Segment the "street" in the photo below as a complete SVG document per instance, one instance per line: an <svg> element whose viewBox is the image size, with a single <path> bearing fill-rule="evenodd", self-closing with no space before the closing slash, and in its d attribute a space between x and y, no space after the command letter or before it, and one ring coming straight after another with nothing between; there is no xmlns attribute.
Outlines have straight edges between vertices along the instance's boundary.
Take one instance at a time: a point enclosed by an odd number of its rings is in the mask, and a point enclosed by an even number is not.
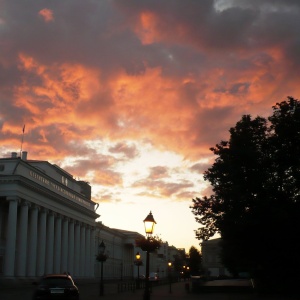
<svg viewBox="0 0 300 300"><path fill-rule="evenodd" d="M266 300L274 300L297 299L280 295L258 295L252 292L242 293L237 292L233 293L210 292L206 293L192 293L185 290L185 282L178 282L171 285L161 285L153 287L151 295L151 300L176 300L180 299L191 300L199 299L204 300L257 300L261 299ZM94 282L92 283L78 284L80 291L80 300L95 300L101 298L108 300L142 300L144 290L137 290L118 292L116 284L105 285L104 294L103 298L99 296L99 285ZM26 300L30 300L34 290L34 286L24 286L17 288L0 288L0 300L15 300L19 299Z"/></svg>

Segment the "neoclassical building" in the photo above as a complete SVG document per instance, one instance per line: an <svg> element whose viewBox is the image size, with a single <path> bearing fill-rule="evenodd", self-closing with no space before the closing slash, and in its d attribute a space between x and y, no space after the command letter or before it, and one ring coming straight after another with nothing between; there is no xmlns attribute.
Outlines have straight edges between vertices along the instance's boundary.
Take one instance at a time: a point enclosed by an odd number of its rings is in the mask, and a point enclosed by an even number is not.
<svg viewBox="0 0 300 300"><path fill-rule="evenodd" d="M47 161L27 160L27 153L23 152L21 157L17 157L17 153L12 153L12 157L0 159L0 277L7 278L37 277L47 273L58 273L67 271L77 277L89 277L94 276L95 253L95 219L100 216L94 211L96 205L91 199L91 187L87 182L75 180L71 175L56 165L51 164Z"/></svg>
<svg viewBox="0 0 300 300"><path fill-rule="evenodd" d="M110 228L95 220L100 216L96 212L97 204L91 200L91 187L87 182L75 180L72 175L57 166L46 161L27 160L27 152L22 152L21 157L17 157L17 153L12 153L10 158L0 158L0 279L34 279L45 274L68 272L75 278L96 278L100 276L101 263L96 260L99 245L103 241L106 247L107 260L104 264L104 278L117 280L130 279L136 278L138 269L135 263L135 254L140 252L143 263L139 268L139 275L145 275L146 253L136 246L136 239L142 237L140 233L119 229ZM167 242L164 242L159 250L150 254L150 272L157 272L160 277L167 277L167 263L174 255L173 247L169 247Z"/></svg>

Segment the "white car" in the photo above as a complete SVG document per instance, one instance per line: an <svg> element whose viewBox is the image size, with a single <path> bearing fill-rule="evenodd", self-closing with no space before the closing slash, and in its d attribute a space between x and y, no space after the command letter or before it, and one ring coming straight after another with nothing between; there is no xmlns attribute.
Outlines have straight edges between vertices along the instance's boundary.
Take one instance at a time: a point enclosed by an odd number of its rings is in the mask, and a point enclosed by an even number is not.
<svg viewBox="0 0 300 300"><path fill-rule="evenodd" d="M154 272L153 272L149 274L149 281L158 281L159 279L158 274Z"/></svg>

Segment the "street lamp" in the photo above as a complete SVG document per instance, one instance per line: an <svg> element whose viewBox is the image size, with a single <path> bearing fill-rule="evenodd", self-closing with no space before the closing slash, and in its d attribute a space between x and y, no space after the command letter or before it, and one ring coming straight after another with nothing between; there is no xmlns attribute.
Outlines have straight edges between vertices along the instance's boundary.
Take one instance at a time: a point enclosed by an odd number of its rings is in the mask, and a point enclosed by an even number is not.
<svg viewBox="0 0 300 300"><path fill-rule="evenodd" d="M152 236L154 230L154 226L156 223L154 219L151 210L150 212L143 222L144 222L146 236L148 241L150 241L150 237ZM150 250L149 248L145 250L147 255L146 258L146 274L145 283L144 300L150 300L150 296L149 277L149 259L150 261L149 254Z"/></svg>
<svg viewBox="0 0 300 300"><path fill-rule="evenodd" d="M98 253L97 260L101 262L101 267L100 282L100 286L99 295L102 296L103 296L104 292L103 275L103 262L106 261L107 257L104 253L105 253L105 249L106 247L103 241L98 245Z"/></svg>
<svg viewBox="0 0 300 300"><path fill-rule="evenodd" d="M170 261L168 262L168 266L169 280L169 293L172 293L171 285L172 283L171 272L172 262Z"/></svg>
<svg viewBox="0 0 300 300"><path fill-rule="evenodd" d="M138 251L136 254L136 260L139 261L141 257L140 253Z"/></svg>
<svg viewBox="0 0 300 300"><path fill-rule="evenodd" d="M141 256L139 252L137 252L136 255L136 259L135 264L137 265L138 269L138 274L137 285L137 289L141 288L140 287L139 280L140 282L139 268L141 264L142 266Z"/></svg>
<svg viewBox="0 0 300 300"><path fill-rule="evenodd" d="M183 278L185 282L186 279L186 267L184 264L183 269Z"/></svg>
<svg viewBox="0 0 300 300"><path fill-rule="evenodd" d="M143 222L144 222L146 236L149 238L152 236L154 230L154 226L156 223L154 219L151 210L150 212Z"/></svg>

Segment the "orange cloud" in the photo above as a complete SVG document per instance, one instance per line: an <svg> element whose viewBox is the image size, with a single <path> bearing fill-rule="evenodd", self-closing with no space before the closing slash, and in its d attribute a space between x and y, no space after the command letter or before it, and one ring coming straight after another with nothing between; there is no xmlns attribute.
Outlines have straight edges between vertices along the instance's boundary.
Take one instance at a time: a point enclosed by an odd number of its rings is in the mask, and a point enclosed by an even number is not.
<svg viewBox="0 0 300 300"><path fill-rule="evenodd" d="M19 67L25 69L30 74L36 78L34 81L24 78L22 85L16 88L15 101L17 106L21 107L25 107L34 115L36 120L43 120L44 124L48 123L59 122L59 123L72 122L76 123L77 118L76 111L77 106L89 101L98 94L101 86L98 77L99 75L97 71L78 65L72 65L68 64L47 66L39 63L31 57L20 53L20 63Z"/></svg>
<svg viewBox="0 0 300 300"><path fill-rule="evenodd" d="M136 28L136 32L137 34L140 38L143 44L145 44L145 45L154 43L156 40L157 33L155 24L156 24L158 20L157 19L154 13L152 13L148 11L149 12L141 12L139 20L140 22Z"/></svg>
<svg viewBox="0 0 300 300"><path fill-rule="evenodd" d="M41 125L48 126L55 124L61 138L64 143L81 139L93 140L98 136L108 135L111 140L119 141L123 139L125 135L128 140L146 139L155 145L159 150L170 150L181 154L195 160L203 155L210 155L209 147L225 138L229 128L236 122L243 113L249 113L254 106L265 105L269 101L269 109L278 99L265 97L272 93L274 82L284 81L284 73L279 73L278 64L281 58L279 51L270 50L268 56L253 58L253 66L243 69L233 69L228 73L225 67L207 69L205 74L189 74L189 76L179 77L166 76L161 68L146 68L144 74L139 76L133 76L121 70L116 71L110 76L105 78L101 69L77 63L49 64L43 64L33 57L23 53L19 53L19 69L25 72L22 83L15 87L14 101L16 106L27 110L31 115L30 120L31 128ZM38 134L40 141L53 140L46 135L55 134L55 130L49 130L45 135ZM287 82L291 88L295 87L293 81ZM245 62L249 58L241 52L244 56ZM284 88L279 85L278 89Z"/></svg>
<svg viewBox="0 0 300 300"><path fill-rule="evenodd" d="M119 173L108 170L99 170L95 172L95 176L93 182L102 186L108 186L115 187L122 185L123 180Z"/></svg>
<svg viewBox="0 0 300 300"><path fill-rule="evenodd" d="M264 97L266 93L270 93L267 74L272 72L275 80L281 80L283 75L274 73L278 52L270 61L258 70L254 68L248 68L244 70L232 70L230 74L220 67L208 70L203 76L192 76L181 78L175 78L164 76L161 68L147 68L142 76L133 76L123 71L115 72L111 77L103 79L101 70L79 64L70 63L46 65L27 55L21 53L19 68L25 71L32 76L25 77L21 85L15 88L15 105L27 109L32 115L31 121L33 127L42 121L43 125L59 124L60 132L64 132L61 138L76 140L80 138L93 139L98 135L109 134L110 139L121 140L126 133L127 139L135 139L146 138L154 143L159 150L171 150L182 154L186 157L196 158L205 153L210 154L209 148L224 137L229 127L234 125L235 120L229 119L234 112L243 109L246 113L245 104L249 108ZM74 128L70 131L67 124L74 124ZM219 136L212 136L210 132L219 132ZM274 103L274 99L265 99L270 101L270 107ZM45 136L38 139L42 141L47 140ZM224 132L217 129L224 128Z"/></svg>
<svg viewBox="0 0 300 300"><path fill-rule="evenodd" d="M45 8L41 10L40 10L38 14L43 18L45 22L49 22L54 21L53 12L52 10Z"/></svg>

